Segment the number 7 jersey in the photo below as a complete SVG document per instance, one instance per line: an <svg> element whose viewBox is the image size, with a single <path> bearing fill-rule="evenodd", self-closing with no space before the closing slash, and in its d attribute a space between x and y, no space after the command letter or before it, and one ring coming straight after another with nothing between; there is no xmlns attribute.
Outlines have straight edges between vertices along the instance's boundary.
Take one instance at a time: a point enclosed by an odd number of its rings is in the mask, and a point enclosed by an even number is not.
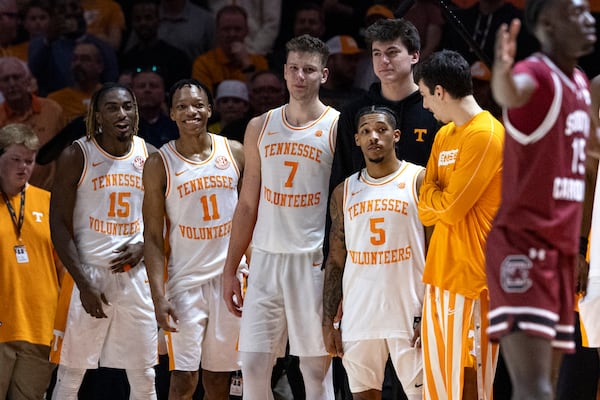
<svg viewBox="0 0 600 400"><path fill-rule="evenodd" d="M285 105L268 112L257 143L261 164L261 190L257 220L253 236L253 247L266 252L275 253L300 253L319 250L323 244L329 180L335 145L335 127L340 113L328 106L318 119L303 127L292 127L285 119Z"/></svg>
<svg viewBox="0 0 600 400"><path fill-rule="evenodd" d="M177 151L175 141L168 142L158 151L164 162L167 179L167 185L165 193L165 202L170 251L169 256L167 290L172 295L204 283L221 274L224 266L230 236L233 213L237 204L238 196L237 188L240 174L226 138L209 133L212 140L212 152L204 161L195 161L187 159Z"/></svg>

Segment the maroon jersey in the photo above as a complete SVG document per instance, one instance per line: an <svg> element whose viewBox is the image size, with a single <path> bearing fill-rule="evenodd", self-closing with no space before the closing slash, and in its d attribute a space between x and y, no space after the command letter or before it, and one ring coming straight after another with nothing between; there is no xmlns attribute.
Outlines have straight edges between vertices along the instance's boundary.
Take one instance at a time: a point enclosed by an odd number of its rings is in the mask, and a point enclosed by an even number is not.
<svg viewBox="0 0 600 400"><path fill-rule="evenodd" d="M565 75L552 61L542 54L535 54L514 66L514 72L528 74L537 84L531 101L522 107L502 111L506 130L503 171L502 202L494 224L516 230L535 231L540 239L567 255L578 252L578 240L585 186L585 145L590 132L590 100L589 83L585 75L579 70L574 70L570 76Z"/></svg>

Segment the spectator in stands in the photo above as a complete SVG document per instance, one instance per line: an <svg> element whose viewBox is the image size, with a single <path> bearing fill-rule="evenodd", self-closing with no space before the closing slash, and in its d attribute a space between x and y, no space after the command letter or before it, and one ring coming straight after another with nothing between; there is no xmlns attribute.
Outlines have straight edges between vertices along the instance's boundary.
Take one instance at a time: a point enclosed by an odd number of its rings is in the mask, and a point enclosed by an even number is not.
<svg viewBox="0 0 600 400"><path fill-rule="evenodd" d="M218 115L218 121L211 124L208 128L209 132L220 134L224 128L234 121L240 118L244 118L248 113L250 108L247 84L238 80L223 80L218 86L216 91L215 104L214 109Z"/></svg>
<svg viewBox="0 0 600 400"><path fill-rule="evenodd" d="M53 100L38 97L31 92L31 76L26 64L21 60L15 57L0 58L0 88L5 100L0 106L0 127L13 123L25 124L35 132L38 137L41 146L54 137L63 128L62 108ZM54 165L52 163L42 166L36 164L29 182L39 187L49 190L52 183L54 172Z"/></svg>
<svg viewBox="0 0 600 400"><path fill-rule="evenodd" d="M14 46L16 56L25 61L27 61L28 55L29 42L33 37L42 36L46 34L49 26L50 14L49 4L44 0L33 0L26 3L20 11L20 15L22 22L22 29L24 30L26 37L25 41L23 41Z"/></svg>
<svg viewBox="0 0 600 400"><path fill-rule="evenodd" d="M402 15L396 16L405 18L413 23L419 32L421 40L421 47L420 58L423 60L439 48L445 21L438 0L415 0L413 5Z"/></svg>
<svg viewBox="0 0 600 400"><path fill-rule="evenodd" d="M212 15L203 8L194 4L189 0L161 0L159 11L160 20L159 33L159 38L173 46L178 48L184 52L190 60L193 60L199 55L204 53L213 47L215 32L215 21Z"/></svg>
<svg viewBox="0 0 600 400"><path fill-rule="evenodd" d="M314 2L301 2L295 6L291 25L291 29L287 29L284 25L276 41L275 47L269 57L269 67L281 75L283 72L283 67L286 61L285 43L291 38L300 36L306 34L319 38L323 40L325 33L325 20L321 5Z"/></svg>
<svg viewBox="0 0 600 400"><path fill-rule="evenodd" d="M321 86L320 93L320 97L324 103L340 110L343 105L366 92L362 89L358 88L354 86L354 82L360 55L362 51L358 46L354 38L346 35L335 36L326 42L330 53L327 65L330 72L328 80Z"/></svg>
<svg viewBox="0 0 600 400"><path fill-rule="evenodd" d="M17 38L18 30L18 12L17 5L15 0L0 0L0 57L15 56L23 59L23 54L18 54L18 50L13 47L14 43Z"/></svg>
<svg viewBox="0 0 600 400"><path fill-rule="evenodd" d="M201 55L194 60L192 71L192 77L206 85L210 90L214 92L218 84L227 79L235 79L247 82L254 71L267 69L267 60L263 55L249 53L244 41L248 34L247 13L243 8L233 5L222 7L217 14L217 46L211 50Z"/></svg>
<svg viewBox="0 0 600 400"><path fill-rule="evenodd" d="M179 136L177 127L175 123L169 116L166 111L165 98L165 87L164 82L159 70L153 67L137 68L133 73L131 86L137 100L139 113L139 136L157 148L159 148L167 142L178 138Z"/></svg>
<svg viewBox="0 0 600 400"><path fill-rule="evenodd" d="M86 31L86 24L80 0L54 0L51 9L53 13L50 20L50 26L46 35L38 37L32 39L29 46L29 66L37 81L40 95L44 95L73 84L73 78L71 72L71 62L74 48L77 43L84 42L94 43L100 49L104 63L104 68L101 78L101 82L116 81L118 74L118 66L115 53L111 46L102 40Z"/></svg>
<svg viewBox="0 0 600 400"><path fill-rule="evenodd" d="M159 7L156 0L135 0L131 10L131 21L133 32L139 40L136 44L124 53L121 58L121 69L133 70L139 66L157 66L165 80L165 85L169 87L178 80L188 78L191 72L191 61L185 52L161 39L158 34L160 22L159 17Z"/></svg>
<svg viewBox="0 0 600 400"><path fill-rule="evenodd" d="M523 21L523 13L511 3L505 0L480 0L469 8L463 9L456 9L456 15L488 60L483 60L489 67L494 57L494 48L495 34L502 23L509 23L516 18ZM462 38L453 25L446 24L443 36L442 47L460 52L470 64L480 59L468 43ZM526 29L522 29L519 35L517 60L521 59L533 52L536 47L536 41Z"/></svg>
<svg viewBox="0 0 600 400"><path fill-rule="evenodd" d="M258 54L265 55L271 52L280 29L281 14L282 8L282 0L208 0L209 6L214 15L220 9L226 5L236 4L245 9L248 15L248 25L249 33L246 38L245 42L250 52Z"/></svg>
<svg viewBox="0 0 600 400"><path fill-rule="evenodd" d="M116 50L120 48L123 31L125 30L125 18L120 4L112 0L82 0L82 5L84 9L84 15L87 25L87 31L92 34L104 40L108 43Z"/></svg>
<svg viewBox="0 0 600 400"><path fill-rule="evenodd" d="M257 72L250 78L249 87L250 113L241 118L234 121L222 129L221 134L229 138L243 143L246 127L251 118L263 114L269 110L280 106L284 104L286 100L286 92L284 83L281 77L273 71L266 70Z"/></svg>
<svg viewBox="0 0 600 400"><path fill-rule="evenodd" d="M92 43L83 43L76 44L72 54L71 70L73 78L73 84L67 87L58 90L49 94L48 98L56 101L63 109L65 121L67 123L78 117L86 114L92 94L101 86L100 80L104 67L104 63L101 52L98 47Z"/></svg>

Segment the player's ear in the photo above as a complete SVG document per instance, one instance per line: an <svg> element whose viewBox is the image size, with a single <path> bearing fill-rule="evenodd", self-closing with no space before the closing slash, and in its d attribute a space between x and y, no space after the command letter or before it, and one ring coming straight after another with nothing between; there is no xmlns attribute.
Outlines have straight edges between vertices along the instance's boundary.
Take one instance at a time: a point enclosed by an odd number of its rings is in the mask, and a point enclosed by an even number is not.
<svg viewBox="0 0 600 400"><path fill-rule="evenodd" d="M395 129L394 132L394 143L398 143L400 139L401 133L402 132L398 129Z"/></svg>
<svg viewBox="0 0 600 400"><path fill-rule="evenodd" d="M360 146L359 141L359 137L358 133L355 133L354 138L356 146Z"/></svg>
<svg viewBox="0 0 600 400"><path fill-rule="evenodd" d="M327 81L329 74L329 69L325 67L324 69L323 67L323 76L321 80L321 84L323 84Z"/></svg>

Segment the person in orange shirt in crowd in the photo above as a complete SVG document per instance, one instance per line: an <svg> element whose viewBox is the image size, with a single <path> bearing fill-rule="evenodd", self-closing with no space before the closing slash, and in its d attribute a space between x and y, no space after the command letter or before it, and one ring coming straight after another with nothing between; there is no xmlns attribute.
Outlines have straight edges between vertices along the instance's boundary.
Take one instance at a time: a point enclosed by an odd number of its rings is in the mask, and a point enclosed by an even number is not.
<svg viewBox="0 0 600 400"><path fill-rule="evenodd" d="M26 64L18 58L12 57L0 58L0 88L5 100L0 106L0 128L10 123L23 123L35 131L42 146L58 134L64 125L63 112L61 107L53 100L39 97L31 93L32 78ZM54 173L54 163L42 166L37 164L30 179L30 183L45 189L49 190L52 184Z"/></svg>
<svg viewBox="0 0 600 400"><path fill-rule="evenodd" d="M82 4L87 25L87 31L110 44L117 51L121 44L122 35L125 28L125 18L122 10L120 4L112 0L83 0Z"/></svg>
<svg viewBox="0 0 600 400"><path fill-rule="evenodd" d="M68 123L77 117L85 115L87 111L92 94L101 86L100 80L104 67L102 55L99 49L92 43L81 42L76 45L73 52L71 66L74 84L49 94L48 98L54 100L63 107L65 123Z"/></svg>
<svg viewBox="0 0 600 400"><path fill-rule="evenodd" d="M249 53L244 41L248 34L247 13L243 8L233 5L229 5L220 9L217 14L216 25L217 47L197 57L192 65L192 77L205 84L213 93L219 83L227 79L235 79L247 82L252 74L258 70L266 70L268 66L266 58L261 55Z"/></svg>
<svg viewBox="0 0 600 400"><path fill-rule="evenodd" d="M13 46L14 53L13 54L26 62L28 58L28 52L30 39L38 36L45 35L48 31L50 16L50 5L44 0L33 0L26 3L20 11L20 16L22 20L22 26L27 34L27 38L28 39Z"/></svg>
<svg viewBox="0 0 600 400"><path fill-rule="evenodd" d="M0 57L15 56L25 61L27 60L27 54L17 47L14 44L18 34L18 23L19 17L17 5L15 0L0 0Z"/></svg>

